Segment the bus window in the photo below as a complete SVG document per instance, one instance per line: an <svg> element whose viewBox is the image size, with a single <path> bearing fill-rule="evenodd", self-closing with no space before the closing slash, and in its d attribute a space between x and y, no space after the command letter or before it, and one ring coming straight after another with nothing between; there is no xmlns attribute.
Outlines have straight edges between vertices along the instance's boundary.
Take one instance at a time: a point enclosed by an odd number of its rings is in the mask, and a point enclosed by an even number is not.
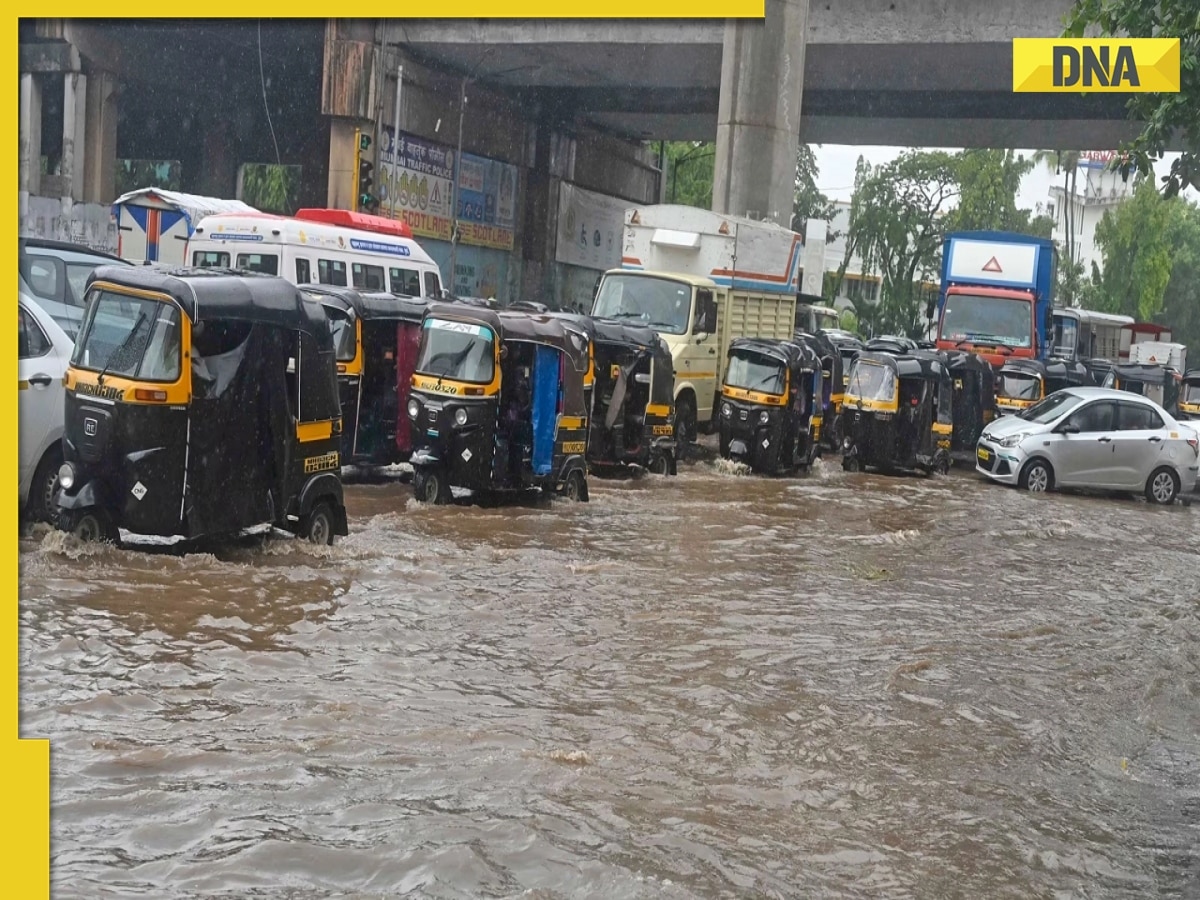
<svg viewBox="0 0 1200 900"><path fill-rule="evenodd" d="M380 266L374 266L357 263L352 263L353 285L356 289L379 291L384 290L384 269Z"/></svg>
<svg viewBox="0 0 1200 900"><path fill-rule="evenodd" d="M300 285L311 283L311 273L309 260L302 258L296 258L296 283Z"/></svg>
<svg viewBox="0 0 1200 900"><path fill-rule="evenodd" d="M238 254L235 268L271 275L278 275L278 257L273 254Z"/></svg>
<svg viewBox="0 0 1200 900"><path fill-rule="evenodd" d="M441 293L441 287L439 278L437 273L433 272L425 272L425 278L426 296L433 297L439 297Z"/></svg>
<svg viewBox="0 0 1200 900"><path fill-rule="evenodd" d="M421 297L421 281L419 272L410 269L390 268L390 289L391 293L415 297Z"/></svg>
<svg viewBox="0 0 1200 900"><path fill-rule="evenodd" d="M195 251L193 254L193 266L200 267L215 267L228 268L230 263L230 256L227 252L213 251Z"/></svg>
<svg viewBox="0 0 1200 900"><path fill-rule="evenodd" d="M333 260L318 259L318 271L319 283L347 287L347 276L345 262Z"/></svg>

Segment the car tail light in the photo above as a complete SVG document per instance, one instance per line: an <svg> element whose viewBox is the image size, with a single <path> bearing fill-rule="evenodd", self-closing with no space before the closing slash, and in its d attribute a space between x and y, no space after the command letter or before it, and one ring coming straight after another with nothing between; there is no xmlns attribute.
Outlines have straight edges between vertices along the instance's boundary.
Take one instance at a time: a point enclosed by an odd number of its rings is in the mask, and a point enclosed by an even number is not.
<svg viewBox="0 0 1200 900"><path fill-rule="evenodd" d="M1192 449L1195 455L1200 459L1200 438L1190 438L1186 441Z"/></svg>

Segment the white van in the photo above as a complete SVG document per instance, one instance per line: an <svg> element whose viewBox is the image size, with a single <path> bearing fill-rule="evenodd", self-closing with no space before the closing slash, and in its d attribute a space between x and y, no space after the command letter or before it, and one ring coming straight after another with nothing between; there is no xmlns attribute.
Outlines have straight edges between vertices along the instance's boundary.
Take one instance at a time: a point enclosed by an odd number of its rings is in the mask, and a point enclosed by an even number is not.
<svg viewBox="0 0 1200 900"><path fill-rule="evenodd" d="M189 265L204 267L224 267L253 271L279 276L297 285L324 284L419 297L442 298L442 278L436 262L414 241L410 227L402 221L339 209L302 209L293 217L264 214L231 213L206 216L195 229L187 248Z"/></svg>

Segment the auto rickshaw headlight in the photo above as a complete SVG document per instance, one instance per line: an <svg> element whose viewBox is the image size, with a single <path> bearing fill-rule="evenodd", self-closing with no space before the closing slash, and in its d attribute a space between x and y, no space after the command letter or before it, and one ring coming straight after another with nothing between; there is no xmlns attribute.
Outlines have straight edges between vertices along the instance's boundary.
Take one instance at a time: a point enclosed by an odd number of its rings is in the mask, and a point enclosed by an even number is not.
<svg viewBox="0 0 1200 900"><path fill-rule="evenodd" d="M766 410L760 411L759 422L761 424L767 424L769 420L769 414Z"/></svg>
<svg viewBox="0 0 1200 900"><path fill-rule="evenodd" d="M721 408L721 412L722 416L727 418L731 415L732 411L731 405L727 402L723 402Z"/></svg>
<svg viewBox="0 0 1200 900"><path fill-rule="evenodd" d="M73 487L75 480L75 470L73 465L68 462L64 462L60 467L58 471L58 479L61 487L68 490Z"/></svg>
<svg viewBox="0 0 1200 900"><path fill-rule="evenodd" d="M458 426L463 426L467 423L468 415L466 409L460 407L455 413L455 421Z"/></svg>
<svg viewBox="0 0 1200 900"><path fill-rule="evenodd" d="M419 415L420 409L420 404L415 398L409 400L407 406L408 416L414 420Z"/></svg>

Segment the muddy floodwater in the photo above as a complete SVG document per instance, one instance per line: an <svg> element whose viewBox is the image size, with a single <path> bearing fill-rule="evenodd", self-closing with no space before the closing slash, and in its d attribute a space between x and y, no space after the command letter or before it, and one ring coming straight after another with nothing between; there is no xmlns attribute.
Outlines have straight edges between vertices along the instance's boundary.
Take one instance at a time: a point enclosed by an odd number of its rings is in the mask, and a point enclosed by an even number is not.
<svg viewBox="0 0 1200 900"><path fill-rule="evenodd" d="M404 483L347 486L352 535L328 549L269 535L187 556L159 548L97 549L39 529L21 539L21 735L51 739L53 897L640 897L1003 898L1200 897L1200 506L1156 508L1139 499L1027 495L959 471L936 478L849 475L828 461L806 478L763 480L704 460L683 466L677 479L592 480L590 504L420 507Z"/></svg>

